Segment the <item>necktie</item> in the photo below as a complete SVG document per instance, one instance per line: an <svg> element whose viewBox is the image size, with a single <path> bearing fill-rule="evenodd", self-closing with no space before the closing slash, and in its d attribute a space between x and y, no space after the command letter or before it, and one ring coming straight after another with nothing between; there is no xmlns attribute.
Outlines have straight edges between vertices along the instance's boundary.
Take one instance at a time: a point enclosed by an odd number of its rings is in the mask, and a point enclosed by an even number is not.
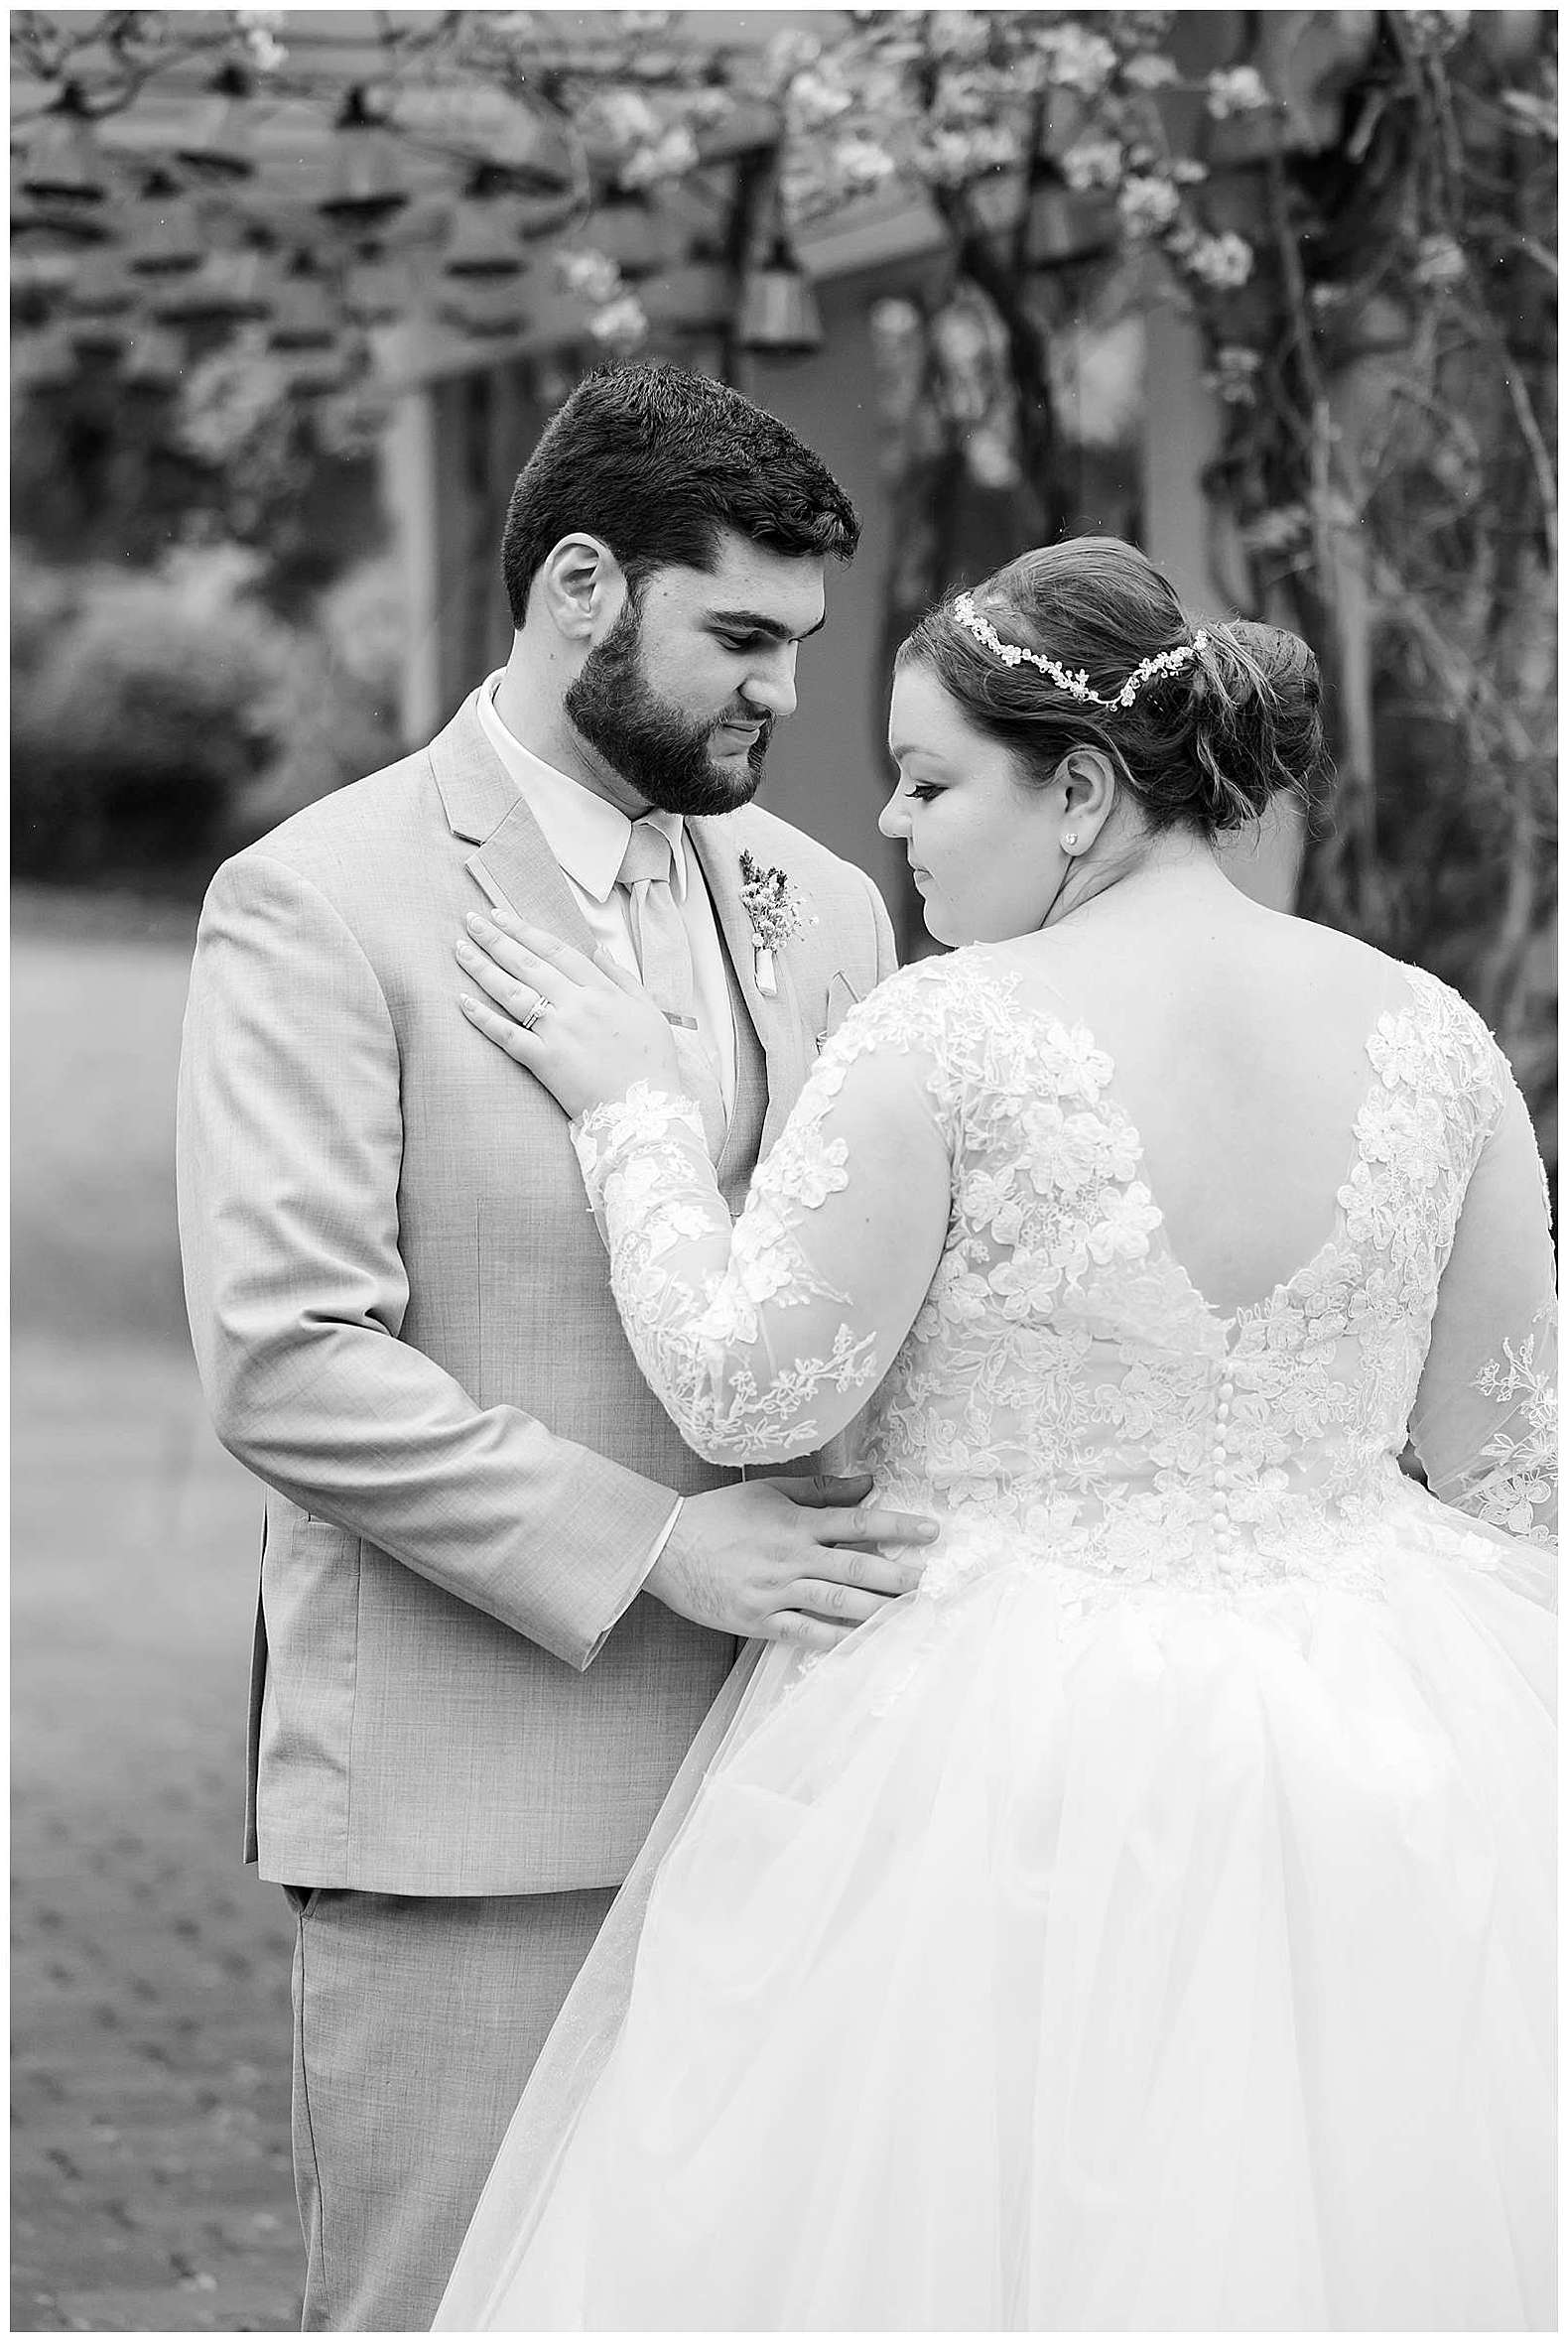
<svg viewBox="0 0 1568 2342"><path fill-rule="evenodd" d="M701 1107L708 1146L717 1161L728 1126L716 1068L701 1039L696 1016L694 976L689 937L673 892L673 848L668 833L648 820L634 821L616 880L629 893L631 934L644 986L671 1021L685 1089Z"/></svg>

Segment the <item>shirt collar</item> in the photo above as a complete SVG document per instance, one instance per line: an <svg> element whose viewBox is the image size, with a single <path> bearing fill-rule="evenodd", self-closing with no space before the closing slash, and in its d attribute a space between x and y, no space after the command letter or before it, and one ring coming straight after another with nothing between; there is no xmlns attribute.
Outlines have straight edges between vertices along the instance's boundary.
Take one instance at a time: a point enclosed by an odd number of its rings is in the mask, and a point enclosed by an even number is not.
<svg viewBox="0 0 1568 2342"><path fill-rule="evenodd" d="M479 692L477 711L481 728L540 828L553 854L565 873L596 902L606 902L613 891L632 826L627 816L588 789L536 756L514 737L497 714L493 697L505 669L487 676ZM683 902L688 888L683 817L656 809L645 818L671 840L673 866L672 891Z"/></svg>

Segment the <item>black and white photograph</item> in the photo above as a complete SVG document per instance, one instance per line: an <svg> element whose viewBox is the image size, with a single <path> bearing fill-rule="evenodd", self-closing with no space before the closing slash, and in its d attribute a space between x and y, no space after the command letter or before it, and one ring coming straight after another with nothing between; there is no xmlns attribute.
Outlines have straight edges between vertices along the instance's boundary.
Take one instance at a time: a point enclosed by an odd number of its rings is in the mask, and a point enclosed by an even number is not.
<svg viewBox="0 0 1568 2342"><path fill-rule="evenodd" d="M1517 2333L1557 2331L1556 1431L1557 12L1537 9L11 9L12 2332Z"/></svg>

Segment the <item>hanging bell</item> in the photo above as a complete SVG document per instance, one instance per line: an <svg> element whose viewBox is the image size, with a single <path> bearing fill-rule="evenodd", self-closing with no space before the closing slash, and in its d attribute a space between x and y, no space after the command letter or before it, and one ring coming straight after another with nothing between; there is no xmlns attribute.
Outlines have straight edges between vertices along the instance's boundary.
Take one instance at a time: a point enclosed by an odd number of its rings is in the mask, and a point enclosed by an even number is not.
<svg viewBox="0 0 1568 2342"><path fill-rule="evenodd" d="M356 325L364 326L387 324L405 315L411 305L411 286L407 269L374 248L367 248L351 262L344 274L342 304L345 316Z"/></svg>
<svg viewBox="0 0 1568 2342"><path fill-rule="evenodd" d="M336 336L337 315L325 284L309 254L299 252L277 288L268 338L271 348L280 351L308 351L331 348Z"/></svg>
<svg viewBox="0 0 1568 2342"><path fill-rule="evenodd" d="M120 382L138 390L162 392L177 387L184 373L186 361L183 344L173 332L154 325L137 323L130 330L119 370Z"/></svg>
<svg viewBox="0 0 1568 2342"><path fill-rule="evenodd" d="M68 315L65 321L65 332L71 348L79 358L90 360L109 360L118 358L127 343L132 328L130 321L122 315L93 314Z"/></svg>
<svg viewBox="0 0 1568 2342"><path fill-rule="evenodd" d="M39 202L75 206L95 206L103 203L110 192L109 179L93 119L77 82L67 82L42 119L42 124L26 154L19 184L24 194Z"/></svg>
<svg viewBox="0 0 1568 2342"><path fill-rule="evenodd" d="M408 203L412 192L399 140L368 110L362 86L350 88L333 130L331 174L327 190L315 207L335 226L363 233L387 222Z"/></svg>
<svg viewBox="0 0 1568 2342"><path fill-rule="evenodd" d="M132 310L137 297L135 289L126 277L121 256L103 247L86 254L77 267L66 291L66 308L73 317L104 319L120 317Z"/></svg>
<svg viewBox="0 0 1568 2342"><path fill-rule="evenodd" d="M498 340L516 337L525 330L530 318L514 283L470 279L459 294L442 302L439 313L443 321L476 340Z"/></svg>
<svg viewBox="0 0 1568 2342"><path fill-rule="evenodd" d="M41 248L15 253L11 261L10 281L13 300L45 310L54 302L69 293L76 281L80 264L70 248Z"/></svg>
<svg viewBox="0 0 1568 2342"><path fill-rule="evenodd" d="M199 226L193 201L169 173L155 168L145 179L140 200L132 209L126 265L136 276L151 279L174 278L196 271L207 254L207 242Z"/></svg>
<svg viewBox="0 0 1568 2342"><path fill-rule="evenodd" d="M778 237L766 262L746 269L735 330L736 345L742 349L779 355L806 355L823 345L824 333L815 292L784 236Z"/></svg>
<svg viewBox="0 0 1568 2342"><path fill-rule="evenodd" d="M501 94L498 102L482 112L474 125L487 171L494 180L496 190L531 198L549 198L576 194L579 182L565 136L558 126L533 107Z"/></svg>
<svg viewBox="0 0 1568 2342"><path fill-rule="evenodd" d="M108 241L113 208L67 199L39 200L25 192L26 163L14 161L11 176L10 229L13 252L48 252L76 256L86 247Z"/></svg>
<svg viewBox="0 0 1568 2342"><path fill-rule="evenodd" d="M174 279L149 302L152 313L159 321L188 327L235 325L267 316L272 306L275 284L271 255L260 247L211 251L195 273Z"/></svg>
<svg viewBox="0 0 1568 2342"><path fill-rule="evenodd" d="M472 280L500 280L520 274L525 264L520 235L507 207L496 200L500 189L486 167L482 167L474 174L457 210L455 229L442 260L443 272L450 277Z"/></svg>
<svg viewBox="0 0 1568 2342"><path fill-rule="evenodd" d="M242 67L232 62L222 67L211 84L209 94L193 115L188 132L174 150L177 161L196 180L226 186L254 175L256 168L251 80Z"/></svg>
<svg viewBox="0 0 1568 2342"><path fill-rule="evenodd" d="M41 393L65 387L75 379L78 368L74 353L63 327L57 325L17 338L11 353L11 379L16 388L27 393Z"/></svg>

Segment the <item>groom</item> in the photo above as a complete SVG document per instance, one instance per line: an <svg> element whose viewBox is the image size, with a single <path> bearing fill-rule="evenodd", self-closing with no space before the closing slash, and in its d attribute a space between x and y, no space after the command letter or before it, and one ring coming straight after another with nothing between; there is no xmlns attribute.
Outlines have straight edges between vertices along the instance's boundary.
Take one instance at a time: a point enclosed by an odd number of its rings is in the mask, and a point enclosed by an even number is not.
<svg viewBox="0 0 1568 2342"><path fill-rule="evenodd" d="M546 1092L463 1021L455 950L466 914L496 904L637 972L669 1016L732 1210L799 1092L821 1038L894 964L888 919L868 878L751 805L775 721L792 711L797 644L823 623L825 561L853 553L856 517L825 466L780 423L719 384L669 366L636 366L590 376L559 412L515 485L502 544L514 649L426 749L309 808L220 869L201 917L186 1029L179 1129L181 1223L195 1347L220 1438L268 1487L252 1689L249 1854L296 1907L294 2151L308 2254L305 2328L395 2331L428 2326L500 2137L551 2021L743 1635L823 1645L916 1582L918 1566L881 1552L923 1526L869 1507L867 1478L738 1481L692 1456L642 1382L620 1330L564 1119ZM799 932L760 951L742 891L749 871L779 872Z"/></svg>

